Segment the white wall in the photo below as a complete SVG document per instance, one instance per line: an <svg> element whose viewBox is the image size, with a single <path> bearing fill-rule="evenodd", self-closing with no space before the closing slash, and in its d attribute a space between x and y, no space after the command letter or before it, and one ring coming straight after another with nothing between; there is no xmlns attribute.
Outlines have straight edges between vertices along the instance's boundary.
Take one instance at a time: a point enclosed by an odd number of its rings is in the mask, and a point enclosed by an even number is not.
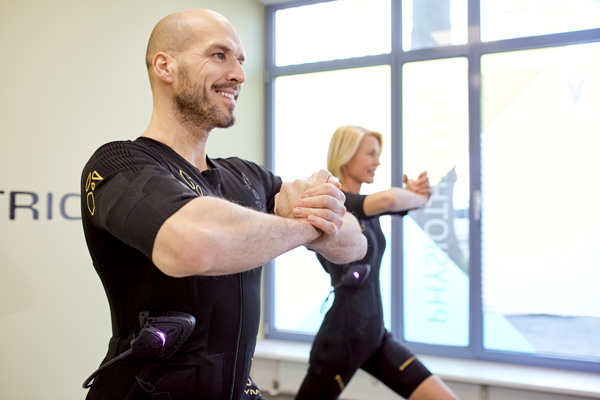
<svg viewBox="0 0 600 400"><path fill-rule="evenodd" d="M111 139L135 139L146 127L150 118L151 100L144 61L147 39L155 23L166 14L183 9L207 7L222 13L237 27L245 46L248 60L245 65L247 80L238 105L236 126L226 131L214 131L209 142L209 156L238 155L257 162L263 162L264 137L263 48L264 5L255 0L126 0L110 0L99 2L75 0L1 0L0 5L0 132L0 399L83 399L86 393L81 387L82 382L98 365L104 356L110 334L110 315L104 291L90 261L79 220L68 220L59 209L64 198L64 215L77 218L80 214L78 199L80 173L84 164L95 148ZM29 192L40 196L35 208L40 214L34 221L32 209L17 208L14 219L10 218L10 199L13 192ZM32 194L16 196L19 205L31 202ZM48 192L52 194L51 215L48 219Z"/></svg>

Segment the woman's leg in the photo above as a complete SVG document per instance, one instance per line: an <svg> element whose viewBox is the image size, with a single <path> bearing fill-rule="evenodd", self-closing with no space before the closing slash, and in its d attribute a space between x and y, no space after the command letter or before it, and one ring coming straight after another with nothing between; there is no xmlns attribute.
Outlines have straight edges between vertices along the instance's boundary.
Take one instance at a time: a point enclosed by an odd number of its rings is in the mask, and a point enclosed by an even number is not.
<svg viewBox="0 0 600 400"><path fill-rule="evenodd" d="M329 366L325 366L316 367L310 364L307 374L302 383L298 392L295 397L296 400L333 400L337 399L353 375L356 370L345 368L338 368L334 369Z"/></svg>
<svg viewBox="0 0 600 400"><path fill-rule="evenodd" d="M422 382L413 392L409 398L409 400L457 400L458 398L452 391L438 376L432 375Z"/></svg>
<svg viewBox="0 0 600 400"><path fill-rule="evenodd" d="M450 389L437 377L432 374L415 356L412 352L394 340L390 333L386 332L380 347L373 355L361 368L375 377L391 389L405 398L413 400L422 400L426 399L437 400L457 399Z"/></svg>

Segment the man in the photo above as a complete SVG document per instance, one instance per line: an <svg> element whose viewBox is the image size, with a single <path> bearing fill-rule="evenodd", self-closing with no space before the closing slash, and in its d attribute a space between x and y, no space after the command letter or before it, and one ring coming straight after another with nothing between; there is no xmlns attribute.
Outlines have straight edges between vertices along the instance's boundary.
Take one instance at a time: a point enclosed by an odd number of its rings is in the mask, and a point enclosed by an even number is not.
<svg viewBox="0 0 600 400"><path fill-rule="evenodd" d="M153 112L148 129L137 140L108 143L97 150L85 167L82 176L82 219L87 243L95 267L103 283L111 309L113 334L103 368L96 375L87 399L226 399L261 398L248 376L259 323L261 266L275 257L303 244L334 262L341 263L363 257L366 251L366 241L356 220L345 212L343 193L327 171L321 171L308 178L285 183L261 166L237 158L209 159L206 153L206 140L213 127L230 127L234 122L233 112L245 77L242 66L245 56L241 41L233 26L221 15L208 10L190 10L171 14L160 21L152 32L148 45L146 60L153 96ZM174 312L192 314L196 323L190 337L168 358L130 356L133 341L148 316Z"/></svg>

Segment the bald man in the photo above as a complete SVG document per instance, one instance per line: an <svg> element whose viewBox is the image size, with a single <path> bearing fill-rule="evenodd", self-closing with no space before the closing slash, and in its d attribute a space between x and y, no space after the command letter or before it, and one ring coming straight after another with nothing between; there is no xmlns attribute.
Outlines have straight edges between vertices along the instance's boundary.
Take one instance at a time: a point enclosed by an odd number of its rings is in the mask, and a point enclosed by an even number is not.
<svg viewBox="0 0 600 400"><path fill-rule="evenodd" d="M319 171L307 178L286 183L263 167L238 158L212 159L207 156L206 141L213 128L226 128L234 123L234 111L245 77L242 66L246 56L239 36L224 16L208 10L189 10L168 15L155 26L148 43L146 60L153 97L153 111L149 126L137 140L112 142L100 147L90 158L82 173L82 219L86 241L95 268L104 286L110 307L113 333L105 360L84 386L91 384L87 399L261 399L261 395L250 379L249 374L259 322L261 266L275 257L300 246L305 246L338 264L362 258L366 251L366 241L355 218L346 212L339 184L327 171ZM169 334L147 323L182 315L195 323L192 333L182 344L170 342ZM168 355L155 355L166 346Z"/></svg>

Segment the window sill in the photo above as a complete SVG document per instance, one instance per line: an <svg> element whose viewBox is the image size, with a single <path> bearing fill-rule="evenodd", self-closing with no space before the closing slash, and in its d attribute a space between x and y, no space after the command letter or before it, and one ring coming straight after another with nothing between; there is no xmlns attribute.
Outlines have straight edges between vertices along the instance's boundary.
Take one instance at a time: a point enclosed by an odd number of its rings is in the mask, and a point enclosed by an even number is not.
<svg viewBox="0 0 600 400"><path fill-rule="evenodd" d="M433 372L446 381L475 385L574 396L593 398L600 398L600 375L591 373L580 372L479 361L447 358L431 356L419 356L420 360ZM271 360L301 365L305 371L311 344L268 339L258 341L254 356L254 360Z"/></svg>

